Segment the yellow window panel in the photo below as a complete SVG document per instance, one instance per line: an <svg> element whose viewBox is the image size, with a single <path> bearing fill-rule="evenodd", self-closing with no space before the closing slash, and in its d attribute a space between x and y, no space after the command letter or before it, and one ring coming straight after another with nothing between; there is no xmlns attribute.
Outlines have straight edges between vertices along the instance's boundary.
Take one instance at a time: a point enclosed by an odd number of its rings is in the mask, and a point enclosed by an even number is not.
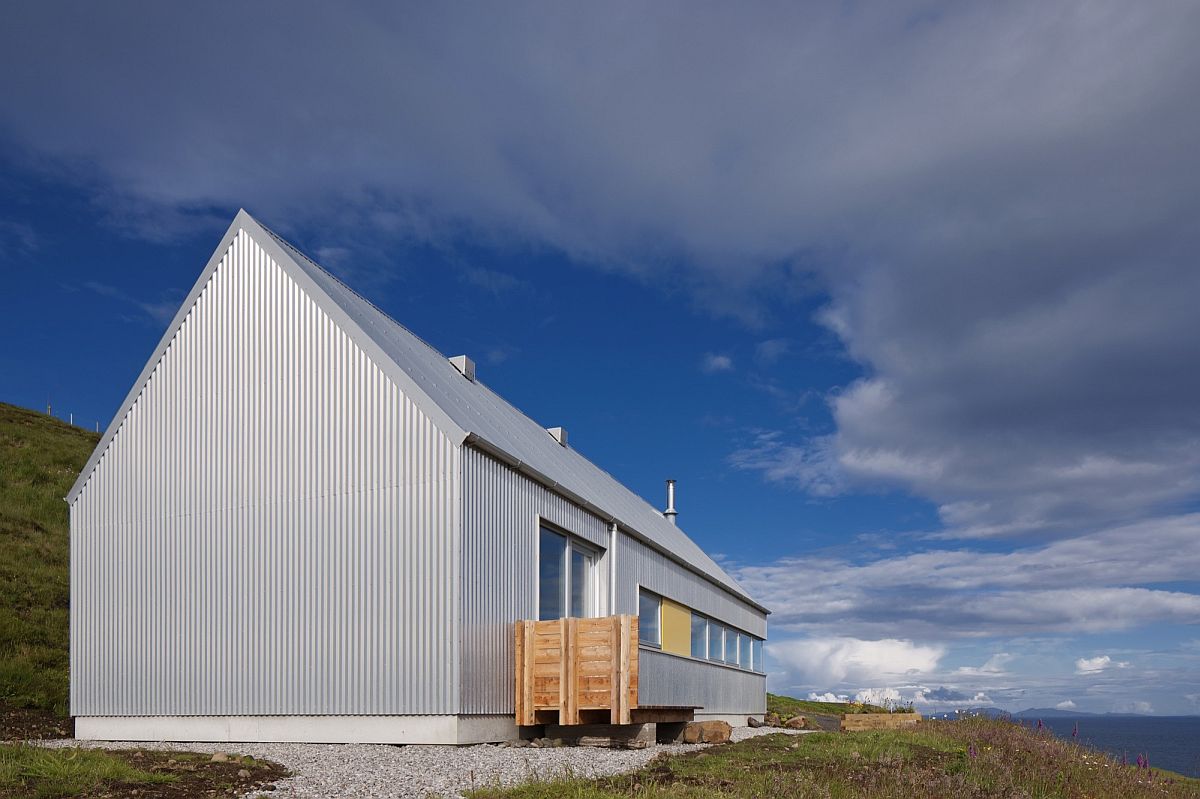
<svg viewBox="0 0 1200 799"><path fill-rule="evenodd" d="M661 646L663 651L690 656L691 613L688 608L664 598L662 602L661 617L662 628L661 635Z"/></svg>

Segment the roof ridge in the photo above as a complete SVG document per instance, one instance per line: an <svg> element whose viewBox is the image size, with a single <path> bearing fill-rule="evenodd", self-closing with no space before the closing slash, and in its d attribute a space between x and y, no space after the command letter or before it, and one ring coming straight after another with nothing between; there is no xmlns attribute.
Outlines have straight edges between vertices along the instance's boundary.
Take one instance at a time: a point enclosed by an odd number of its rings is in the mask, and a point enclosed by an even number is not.
<svg viewBox="0 0 1200 799"><path fill-rule="evenodd" d="M284 247L292 254L299 257L326 276L340 287L382 316L389 322L399 327L433 352L440 357L446 357L443 353L415 332L397 320L369 299L342 280L335 274L318 263L256 218L251 216L254 221L279 244Z"/></svg>

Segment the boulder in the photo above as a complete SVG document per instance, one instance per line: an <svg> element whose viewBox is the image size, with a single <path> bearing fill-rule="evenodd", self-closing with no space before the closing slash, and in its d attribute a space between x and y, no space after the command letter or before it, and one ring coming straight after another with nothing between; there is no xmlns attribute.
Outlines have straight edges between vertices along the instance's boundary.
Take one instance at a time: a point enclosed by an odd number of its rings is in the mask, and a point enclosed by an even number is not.
<svg viewBox="0 0 1200 799"><path fill-rule="evenodd" d="M765 716L765 722L766 726L778 727L782 725L781 719L777 712L768 712Z"/></svg>
<svg viewBox="0 0 1200 799"><path fill-rule="evenodd" d="M763 726L763 722L759 720L753 716L747 717L747 725L751 728L759 728Z"/></svg>
<svg viewBox="0 0 1200 799"><path fill-rule="evenodd" d="M228 762L230 758L228 754L221 752L215 752L211 757L211 762Z"/></svg>
<svg viewBox="0 0 1200 799"><path fill-rule="evenodd" d="M794 716L785 722L784 727L788 729L799 730L807 729L807 719L803 716Z"/></svg>
<svg viewBox="0 0 1200 799"><path fill-rule="evenodd" d="M705 721L703 722L692 722L688 724L684 731L683 739L684 743L704 743L717 744L729 742L732 731L732 727L725 721Z"/></svg>

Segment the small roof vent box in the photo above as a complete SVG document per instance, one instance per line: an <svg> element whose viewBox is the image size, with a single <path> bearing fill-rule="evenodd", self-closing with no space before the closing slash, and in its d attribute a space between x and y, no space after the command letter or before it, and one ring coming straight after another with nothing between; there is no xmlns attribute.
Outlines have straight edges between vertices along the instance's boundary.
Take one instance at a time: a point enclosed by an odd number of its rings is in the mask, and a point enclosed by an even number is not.
<svg viewBox="0 0 1200 799"><path fill-rule="evenodd" d="M449 358L449 362L469 380L475 381L475 363L472 359L465 355L460 355Z"/></svg>
<svg viewBox="0 0 1200 799"><path fill-rule="evenodd" d="M568 434L566 428L562 427L547 428L547 430L550 434L558 443L564 447L568 445Z"/></svg>

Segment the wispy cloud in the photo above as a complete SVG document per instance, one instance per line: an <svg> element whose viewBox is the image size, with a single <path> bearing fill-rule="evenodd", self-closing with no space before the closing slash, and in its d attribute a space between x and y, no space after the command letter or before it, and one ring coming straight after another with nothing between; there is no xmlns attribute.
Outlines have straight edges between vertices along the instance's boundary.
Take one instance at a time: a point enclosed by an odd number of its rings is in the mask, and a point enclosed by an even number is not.
<svg viewBox="0 0 1200 799"><path fill-rule="evenodd" d="M86 281L83 286L99 295L116 300L120 303L137 309L148 320L160 325L165 325L178 313L180 301L174 300L146 301L133 296L124 291L110 285L95 281Z"/></svg>
<svg viewBox="0 0 1200 799"><path fill-rule="evenodd" d="M866 638L883 635L900 627L914 635L931 636L938 640L1004 635L1113 631L1153 622L1193 623L1200 615L1200 596L1181 590L1166 590L1159 586L1193 579L1200 570L1200 551L1193 543L1200 535L1200 513L1106 529L1084 536L998 552L969 548L935 548L858 560L816 555L781 559L771 564L735 568L737 580L774 611L773 628L826 635L835 631ZM1138 558L1129 558L1130 541L1137 541Z"/></svg>
<svg viewBox="0 0 1200 799"><path fill-rule="evenodd" d="M732 358L724 354L708 353L703 356L700 366L701 370L707 374L712 374L731 371L735 368Z"/></svg>

